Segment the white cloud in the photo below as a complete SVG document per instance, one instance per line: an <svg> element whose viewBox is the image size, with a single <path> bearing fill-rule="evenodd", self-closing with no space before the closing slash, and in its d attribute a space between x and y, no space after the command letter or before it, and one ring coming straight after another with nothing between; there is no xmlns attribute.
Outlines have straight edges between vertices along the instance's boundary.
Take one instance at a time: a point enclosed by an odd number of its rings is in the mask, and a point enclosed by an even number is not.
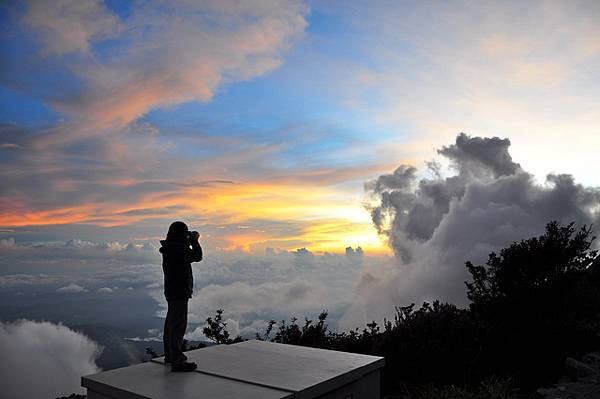
<svg viewBox="0 0 600 399"><path fill-rule="evenodd" d="M160 261L160 254L150 246L129 243L111 242L94 242L77 239L66 241L36 242L15 242L13 238L5 239L6 245L0 244L3 256L0 260L0 271L7 275L11 271L27 272L26 274L43 274L47 273L49 262L54 265L52 273L68 274L73 267L81 268L85 270L98 269L104 271L119 272L124 279L126 273L133 273L133 268L126 268L120 269L113 265L142 265Z"/></svg>
<svg viewBox="0 0 600 399"><path fill-rule="evenodd" d="M132 337L126 338L124 339L129 340L135 342L162 342L163 340L163 334L162 330L158 329L148 329L147 331L149 335L148 337ZM188 339L187 336L186 339Z"/></svg>
<svg viewBox="0 0 600 399"><path fill-rule="evenodd" d="M57 289L57 292L70 293L75 293L86 292L87 290L83 287L79 285L73 283L66 286Z"/></svg>
<svg viewBox="0 0 600 399"><path fill-rule="evenodd" d="M184 338L191 341L209 341L207 337L204 335L203 330L204 326L200 326L195 328L191 331L186 332Z"/></svg>
<svg viewBox="0 0 600 399"><path fill-rule="evenodd" d="M154 282L152 283L148 284L147 283L146 288L158 288L162 286L162 283L158 282Z"/></svg>
<svg viewBox="0 0 600 399"><path fill-rule="evenodd" d="M74 254L62 259L43 258L41 253L33 252L23 252L21 257L15 258L15 253L0 260L0 271L4 271L8 267L12 267L17 261L15 269L23 269L20 265L40 265L34 270L47 270L51 265L53 271L58 271L57 264L62 268L63 274L50 275L41 273L29 274L25 273L0 275L0 287L15 290L25 290L29 292L38 292L77 293L89 290L107 293L122 289L129 292L150 284L155 284L150 287L160 287L163 279L160 259L156 263L136 264L130 264L125 260L118 261L108 257L101 261L90 260L85 253L79 253L79 258ZM138 259L131 262L143 261L143 259Z"/></svg>
<svg viewBox="0 0 600 399"><path fill-rule="evenodd" d="M287 282L266 282L259 284L251 284L241 281L236 282L226 285L217 285L213 284L202 288L190 301L190 307L194 315L204 315L220 308L224 308L231 314L241 314L260 311L265 312L272 312L279 311L284 303L286 308L292 311L300 309L306 309L316 306L317 308L321 307L325 297L323 290L323 285L313 282L297 279Z"/></svg>
<svg viewBox="0 0 600 399"><path fill-rule="evenodd" d="M15 239L11 237L3 239L0 239L0 248L5 249L11 248L15 246Z"/></svg>
<svg viewBox="0 0 600 399"><path fill-rule="evenodd" d="M87 337L64 326L50 323L22 320L14 323L0 323L0 353L2 353L2 362L0 362L0 386L2 386L2 397L8 399L26 398L37 399L45 399L68 395L74 392L83 393L80 383L80 376L99 372L95 360L101 349L96 343Z"/></svg>
<svg viewBox="0 0 600 399"><path fill-rule="evenodd" d="M13 275L4 275L0 276L0 287L13 287L21 285L27 285L31 286L38 285L42 285L64 283L70 279L68 276L61 275L29 274L15 274Z"/></svg>

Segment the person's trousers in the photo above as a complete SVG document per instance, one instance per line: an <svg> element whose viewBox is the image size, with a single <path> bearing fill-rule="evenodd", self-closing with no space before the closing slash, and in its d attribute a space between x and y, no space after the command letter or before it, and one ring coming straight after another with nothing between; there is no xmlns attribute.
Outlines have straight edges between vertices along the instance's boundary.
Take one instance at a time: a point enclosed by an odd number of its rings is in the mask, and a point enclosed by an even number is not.
<svg viewBox="0 0 600 399"><path fill-rule="evenodd" d="M187 328L188 299L184 299L182 300L174 300L168 301L168 310L164 325L163 340L165 357L165 361L174 362L182 361L183 354L182 349L184 336Z"/></svg>

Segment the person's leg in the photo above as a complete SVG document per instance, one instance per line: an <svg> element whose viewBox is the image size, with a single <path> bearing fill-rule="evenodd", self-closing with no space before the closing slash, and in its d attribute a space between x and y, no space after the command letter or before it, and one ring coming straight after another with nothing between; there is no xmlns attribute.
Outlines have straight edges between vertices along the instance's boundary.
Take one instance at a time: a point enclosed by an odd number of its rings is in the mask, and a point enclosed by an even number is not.
<svg viewBox="0 0 600 399"><path fill-rule="evenodd" d="M164 324L163 335L163 345L165 360L165 362L170 362L172 358L171 353L172 328L173 316L173 307L171 301L168 301L168 308L167 313Z"/></svg>
<svg viewBox="0 0 600 399"><path fill-rule="evenodd" d="M180 372L190 372L196 370L197 366L196 363L186 361L187 357L182 353L183 341L187 326L188 300L178 301L174 308L176 310L173 314L176 319L173 323L171 352L172 360L171 371Z"/></svg>
<svg viewBox="0 0 600 399"><path fill-rule="evenodd" d="M183 300L173 301L175 306L173 315L174 317L171 341L172 341L170 352L173 362L181 361L185 361L185 356L182 351L183 347L183 341L187 326L188 299Z"/></svg>

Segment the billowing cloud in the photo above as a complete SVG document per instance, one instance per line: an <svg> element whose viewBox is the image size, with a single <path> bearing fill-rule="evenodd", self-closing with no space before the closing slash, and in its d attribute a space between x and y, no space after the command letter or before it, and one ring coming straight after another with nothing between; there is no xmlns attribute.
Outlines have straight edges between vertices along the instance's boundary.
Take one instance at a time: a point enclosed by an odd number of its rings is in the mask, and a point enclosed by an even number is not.
<svg viewBox="0 0 600 399"><path fill-rule="evenodd" d="M83 393L83 389L80 385L80 376L100 371L96 365L95 360L101 349L96 343L84 335L59 324L21 320L13 323L0 323L0 351L3 357L0 367L0 384L2 388L2 396L7 399L27 398L38 399L43 399L69 395L74 392Z"/></svg>
<svg viewBox="0 0 600 399"><path fill-rule="evenodd" d="M459 172L463 174L470 173L492 173L493 177L515 174L520 169L520 165L513 162L508 150L510 143L510 139L501 139L497 137L490 138L470 137L463 133L456 138L456 143L452 145L444 147L437 152L447 158Z"/></svg>
<svg viewBox="0 0 600 399"><path fill-rule="evenodd" d="M251 313L261 310L267 312L277 310L283 303L289 310L295 310L301 307L316 306L321 307L319 298L323 299L322 285L297 279L289 282L267 282L259 284L250 284L241 281L232 283L228 285L210 285L202 288L191 300L190 307L195 311L202 310L198 315L205 315L219 308L224 308L235 314Z"/></svg>
<svg viewBox="0 0 600 399"><path fill-rule="evenodd" d="M344 318L345 325L359 325L372 319L378 320L390 314L394 306L436 299L447 300L463 306L466 302L466 291L464 283L469 277L464 261L483 262L490 252L498 250L514 241L540 234L548 221L557 220L566 223L573 221L579 224L597 223L600 218L600 189L577 184L571 175L549 174L544 184L537 182L534 177L513 161L508 151L510 143L509 139L472 137L461 133L454 144L441 148L438 153L449 160L456 174L445 178L439 177L418 179L415 167L403 165L392 174L382 176L366 185L375 202L371 209L373 223L380 233L386 237L398 260L396 268L379 273L371 271L364 273L357 289L356 302Z"/></svg>
<svg viewBox="0 0 600 399"><path fill-rule="evenodd" d="M340 310L347 307L353 282L343 278L344 291L340 290L339 283L329 287L330 273L306 273L304 277L296 277L286 281L281 281L279 276L267 277L259 283L251 283L244 281L237 281L227 284L211 284L198 289L189 302L189 318L191 326L188 331L188 339L204 340L202 329L206 318L215 314L216 309L224 308L228 326L228 330L233 336L241 334L247 337L253 337L256 332L265 330L267 323L263 320L288 320L292 315L302 320L306 317L314 317L325 308L337 315L330 322L335 323ZM317 274L321 274L321 279L316 278ZM358 274L352 273L355 280Z"/></svg>

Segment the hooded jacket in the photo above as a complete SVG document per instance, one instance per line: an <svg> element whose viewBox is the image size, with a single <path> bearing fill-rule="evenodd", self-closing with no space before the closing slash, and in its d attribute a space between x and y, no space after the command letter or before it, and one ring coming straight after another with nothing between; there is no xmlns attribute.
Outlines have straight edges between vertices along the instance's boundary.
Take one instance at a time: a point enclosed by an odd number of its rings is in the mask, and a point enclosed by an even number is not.
<svg viewBox="0 0 600 399"><path fill-rule="evenodd" d="M191 298L193 290L193 279L191 263L201 261L203 257L202 247L196 242L190 245L187 241L161 240L161 247L159 251L162 255L163 260L162 264L164 275L164 293L167 301L187 299Z"/></svg>

